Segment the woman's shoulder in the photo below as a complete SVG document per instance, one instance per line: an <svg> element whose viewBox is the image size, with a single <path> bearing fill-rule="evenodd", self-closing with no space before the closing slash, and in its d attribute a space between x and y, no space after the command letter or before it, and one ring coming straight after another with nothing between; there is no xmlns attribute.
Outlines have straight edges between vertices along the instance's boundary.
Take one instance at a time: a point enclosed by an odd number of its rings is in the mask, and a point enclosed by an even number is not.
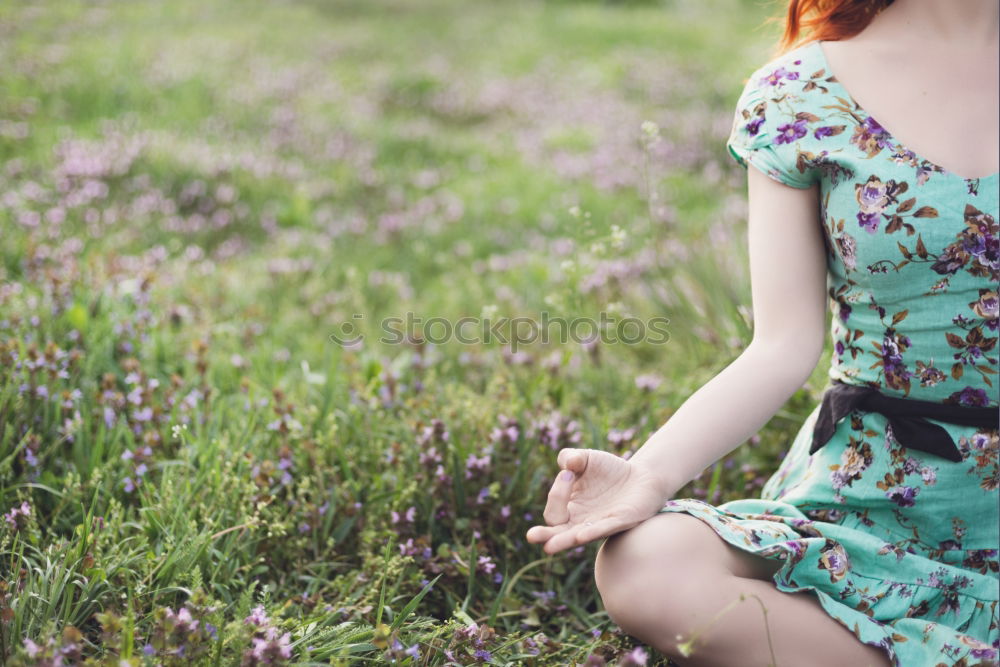
<svg viewBox="0 0 1000 667"><path fill-rule="evenodd" d="M743 94L743 98L771 99L785 96L790 93L798 94L815 90L826 92L828 88L824 85L834 78L827 70L818 42L812 41L799 46L771 59L757 67L746 79Z"/></svg>
<svg viewBox="0 0 1000 667"><path fill-rule="evenodd" d="M792 49L765 63L751 73L738 100L734 122L727 145L732 156L743 165L753 164L775 179L796 188L808 188L818 181L817 158L823 147L817 144L826 137L844 131L844 127L828 127L825 122L829 114L829 84L832 77L825 69L823 55L815 41Z"/></svg>

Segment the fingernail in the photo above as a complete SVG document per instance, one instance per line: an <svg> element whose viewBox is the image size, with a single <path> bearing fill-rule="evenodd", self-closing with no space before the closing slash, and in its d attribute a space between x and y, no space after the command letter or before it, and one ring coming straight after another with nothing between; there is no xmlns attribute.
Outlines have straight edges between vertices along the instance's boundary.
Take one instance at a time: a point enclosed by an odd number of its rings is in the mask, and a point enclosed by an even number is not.
<svg viewBox="0 0 1000 667"><path fill-rule="evenodd" d="M565 481L572 481L574 478L574 473L567 469L568 470L563 470L559 477Z"/></svg>

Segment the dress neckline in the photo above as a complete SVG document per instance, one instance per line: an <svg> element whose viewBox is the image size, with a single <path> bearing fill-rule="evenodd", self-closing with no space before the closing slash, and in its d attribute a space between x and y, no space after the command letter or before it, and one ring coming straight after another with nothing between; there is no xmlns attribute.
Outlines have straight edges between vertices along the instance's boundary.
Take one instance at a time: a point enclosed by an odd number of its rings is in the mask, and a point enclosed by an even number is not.
<svg viewBox="0 0 1000 667"><path fill-rule="evenodd" d="M899 141L887 127L875 118L862 106L858 102L845 87L831 67L822 46L822 40L814 40L812 45L818 55L818 59L830 78L829 80L837 86L840 92L853 106L856 112L862 116L862 120L866 119L881 128L886 138L901 151L912 156L921 162L925 162L937 170L966 182L985 181L998 178L1000 171L981 176L964 177L950 169L928 159Z"/></svg>

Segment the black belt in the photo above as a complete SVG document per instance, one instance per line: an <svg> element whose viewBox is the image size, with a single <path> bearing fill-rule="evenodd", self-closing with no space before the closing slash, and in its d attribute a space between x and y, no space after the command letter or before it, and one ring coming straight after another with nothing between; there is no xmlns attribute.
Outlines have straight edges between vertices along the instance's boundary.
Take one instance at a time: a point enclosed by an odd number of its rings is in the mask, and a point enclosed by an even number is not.
<svg viewBox="0 0 1000 667"><path fill-rule="evenodd" d="M926 420L932 419L953 424L986 428L1000 428L1000 411L995 407L969 407L888 396L869 386L852 385L834 379L823 395L820 411L815 425L810 453L814 453L826 444L833 435L838 421L856 409L867 412L877 412L887 417L896 441L906 448L922 451L956 462L962 462L962 455L946 429Z"/></svg>

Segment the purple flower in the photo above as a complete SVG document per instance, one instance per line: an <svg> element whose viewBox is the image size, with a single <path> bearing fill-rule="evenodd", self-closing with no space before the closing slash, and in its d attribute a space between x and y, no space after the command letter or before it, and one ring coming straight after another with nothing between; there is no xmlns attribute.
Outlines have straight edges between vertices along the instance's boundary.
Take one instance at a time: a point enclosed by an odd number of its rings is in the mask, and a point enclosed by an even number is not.
<svg viewBox="0 0 1000 667"><path fill-rule="evenodd" d="M874 118L868 117L863 121L863 127L868 131L877 134L886 134L884 129Z"/></svg>
<svg viewBox="0 0 1000 667"><path fill-rule="evenodd" d="M652 391L659 387L663 380L663 378L655 374L644 374L635 377L634 381L637 388L643 391Z"/></svg>
<svg viewBox="0 0 1000 667"><path fill-rule="evenodd" d="M960 391L952 393L949 397L950 400L955 401L962 405L973 407L987 407L989 404L989 399L984 389L978 389L971 387L967 387Z"/></svg>
<svg viewBox="0 0 1000 667"><path fill-rule="evenodd" d="M31 507L27 501L22 501L20 507L13 507L8 513L4 515L4 519L8 522L12 529L17 530L19 526L18 516L28 517L31 512Z"/></svg>
<svg viewBox="0 0 1000 667"><path fill-rule="evenodd" d="M901 507L912 507L915 503L915 498L918 492L918 488L899 485L888 489L885 493L887 498Z"/></svg>
<svg viewBox="0 0 1000 667"><path fill-rule="evenodd" d="M827 136L832 136L834 128L831 126L821 126L814 131L814 136L817 140Z"/></svg>
<svg viewBox="0 0 1000 667"><path fill-rule="evenodd" d="M490 556L480 556L478 559L478 563L486 573L491 573L496 566L492 561Z"/></svg>
<svg viewBox="0 0 1000 667"><path fill-rule="evenodd" d="M250 624L260 626L266 625L269 621L264 609L263 605L257 605L244 620L244 624Z"/></svg>
<svg viewBox="0 0 1000 667"><path fill-rule="evenodd" d="M750 136L755 136L758 134L759 130L765 119L764 116L756 116L755 118L746 124L745 128Z"/></svg>
<svg viewBox="0 0 1000 667"><path fill-rule="evenodd" d="M796 80L800 77L798 72L786 70L784 67L779 67L766 76L762 77L761 82L773 86L780 85L782 79L791 80Z"/></svg>
<svg viewBox="0 0 1000 667"><path fill-rule="evenodd" d="M869 233L874 234L877 230L880 219L879 213L872 212L870 213L859 212L856 217L858 221L859 226Z"/></svg>
<svg viewBox="0 0 1000 667"><path fill-rule="evenodd" d="M839 303L839 316L842 321L846 322L849 318L852 311L852 307L848 304L844 303Z"/></svg>
<svg viewBox="0 0 1000 667"><path fill-rule="evenodd" d="M630 652L624 656L620 664L623 666L641 666L647 664L648 654L641 646L637 646Z"/></svg>
<svg viewBox="0 0 1000 667"><path fill-rule="evenodd" d="M778 134L775 138L775 143L782 144L787 144L807 135L806 120L798 120L793 123L787 123L778 127L777 130Z"/></svg>

